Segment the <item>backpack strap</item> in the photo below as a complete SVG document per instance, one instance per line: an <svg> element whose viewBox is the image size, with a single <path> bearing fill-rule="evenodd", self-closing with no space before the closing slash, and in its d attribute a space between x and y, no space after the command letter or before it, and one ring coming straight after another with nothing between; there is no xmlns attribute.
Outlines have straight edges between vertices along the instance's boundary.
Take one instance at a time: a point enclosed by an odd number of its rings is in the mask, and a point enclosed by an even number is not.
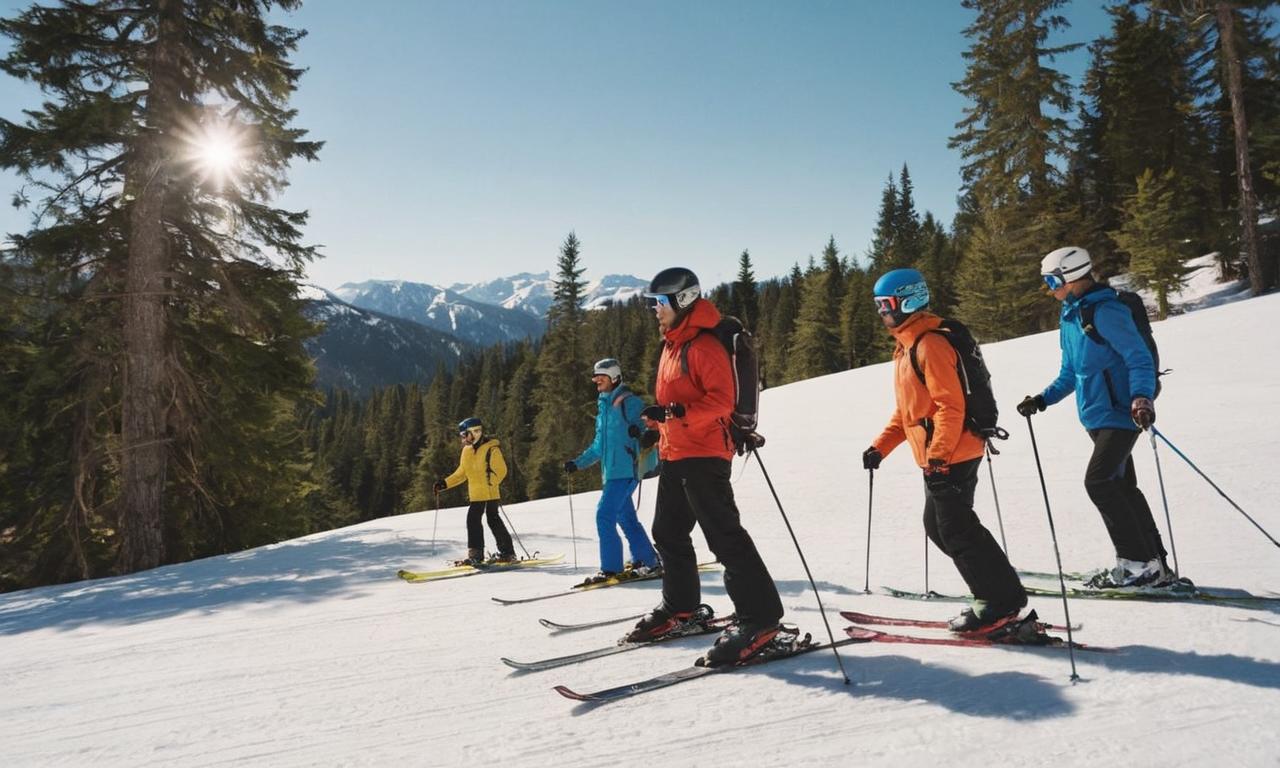
<svg viewBox="0 0 1280 768"><path fill-rule="evenodd" d="M489 446L485 454L485 461L486 483L489 484L489 479L494 473L491 467L491 460L492 452L496 446Z"/></svg>
<svg viewBox="0 0 1280 768"><path fill-rule="evenodd" d="M1082 329L1089 339L1099 344L1107 344L1104 338L1099 332L1094 324L1094 320L1097 304L1092 303L1080 308L1080 318Z"/></svg>
<svg viewBox="0 0 1280 768"><path fill-rule="evenodd" d="M909 350L909 354L910 362L914 371L922 384L926 383L923 371L918 362L917 348L925 335L931 333L945 335L946 331L939 329L932 329L920 334L913 343Z"/></svg>

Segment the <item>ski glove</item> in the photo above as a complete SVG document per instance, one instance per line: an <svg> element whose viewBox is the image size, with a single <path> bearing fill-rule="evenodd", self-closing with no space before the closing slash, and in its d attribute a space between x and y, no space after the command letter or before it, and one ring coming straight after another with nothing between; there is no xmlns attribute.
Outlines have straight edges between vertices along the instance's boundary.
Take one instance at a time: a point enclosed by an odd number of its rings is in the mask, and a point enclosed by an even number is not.
<svg viewBox="0 0 1280 768"><path fill-rule="evenodd" d="M684 406L678 403L672 403L667 406L654 405L646 407L641 413L643 417L652 421L660 423L665 422L668 416L676 418L683 418L686 412Z"/></svg>
<svg viewBox="0 0 1280 768"><path fill-rule="evenodd" d="M943 459L935 458L930 458L927 464L923 471L926 476L945 476L949 474L949 467Z"/></svg>
<svg viewBox="0 0 1280 768"><path fill-rule="evenodd" d="M1156 416L1153 403L1149 398L1140 396L1133 398L1131 406L1131 417L1136 425L1144 430L1153 425Z"/></svg>
<svg viewBox="0 0 1280 768"><path fill-rule="evenodd" d="M1047 407L1044 399L1042 395L1028 395L1020 402L1016 408L1019 414L1025 417L1029 417L1037 412L1044 411Z"/></svg>
<svg viewBox="0 0 1280 768"><path fill-rule="evenodd" d="M438 479L433 485L433 492L438 493L445 491L447 488L447 482L442 479Z"/></svg>
<svg viewBox="0 0 1280 768"><path fill-rule="evenodd" d="M628 436L633 439L638 439L643 435L643 430L637 425L632 424L628 428Z"/></svg>
<svg viewBox="0 0 1280 768"><path fill-rule="evenodd" d="M642 449L647 449L658 443L661 434L656 430L649 429L643 432L639 439L639 444Z"/></svg>
<svg viewBox="0 0 1280 768"><path fill-rule="evenodd" d="M878 469L884 457L876 448L872 447L864 451L862 455L863 465L864 469L871 470Z"/></svg>
<svg viewBox="0 0 1280 768"><path fill-rule="evenodd" d="M571 473L576 472L578 468L575 462L571 460L563 462L563 471L566 473Z"/></svg>

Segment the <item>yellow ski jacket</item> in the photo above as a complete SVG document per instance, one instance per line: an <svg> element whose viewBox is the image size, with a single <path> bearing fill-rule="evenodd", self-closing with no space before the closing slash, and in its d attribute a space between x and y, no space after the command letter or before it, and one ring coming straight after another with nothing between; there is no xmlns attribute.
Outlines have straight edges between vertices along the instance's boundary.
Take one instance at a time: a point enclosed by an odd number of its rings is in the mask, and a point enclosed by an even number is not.
<svg viewBox="0 0 1280 768"><path fill-rule="evenodd" d="M484 437L478 445L468 445L463 447L457 469L445 479L446 489L459 485L465 480L468 486L469 500L473 502L495 500L500 498L499 485L506 476L508 471L498 440L490 437Z"/></svg>

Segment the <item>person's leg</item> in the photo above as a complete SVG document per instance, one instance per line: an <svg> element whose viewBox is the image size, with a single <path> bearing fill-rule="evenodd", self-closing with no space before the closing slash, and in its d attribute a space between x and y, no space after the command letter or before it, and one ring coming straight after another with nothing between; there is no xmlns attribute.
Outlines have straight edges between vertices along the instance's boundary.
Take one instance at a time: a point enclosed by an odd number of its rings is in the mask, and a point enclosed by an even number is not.
<svg viewBox="0 0 1280 768"><path fill-rule="evenodd" d="M625 485L625 492L621 494L621 501L616 514L617 523L626 538L632 561L642 566L653 567L657 565L657 557L648 535L639 520L631 496L637 484L635 480L624 479L610 482Z"/></svg>
<svg viewBox="0 0 1280 768"><path fill-rule="evenodd" d="M684 493L710 547L724 567L724 584L741 624L762 626L776 623L782 618L784 611L777 588L749 534L741 525L730 480L731 464L728 460L712 458L686 459L691 466L683 479Z"/></svg>
<svg viewBox="0 0 1280 768"><path fill-rule="evenodd" d="M619 512L624 502L629 503L629 495L624 489L628 482L624 480L613 480L605 482L596 510L596 519L600 558L600 571L615 574L623 571L623 553L622 542L618 532Z"/></svg>
<svg viewBox="0 0 1280 768"><path fill-rule="evenodd" d="M483 557L484 543L484 537L482 520L485 509L485 502L470 502L466 518L468 539L468 549L472 551L478 550Z"/></svg>
<svg viewBox="0 0 1280 768"><path fill-rule="evenodd" d="M663 579L663 607L671 612L693 611L700 603L700 586L695 552L690 534L696 521L684 494L683 477L688 460L665 462L659 478L653 529L654 542L664 564Z"/></svg>
<svg viewBox="0 0 1280 768"><path fill-rule="evenodd" d="M1002 615L1026 605L1025 591L1016 572L994 538L972 509L980 458L952 465L947 475L935 475L926 478L926 494L936 515L937 534L941 549L950 556L975 598L999 610Z"/></svg>
<svg viewBox="0 0 1280 768"><path fill-rule="evenodd" d="M1148 541L1149 533L1139 521L1139 514L1132 508L1127 476L1132 474L1131 450L1139 434L1136 430L1099 429L1088 432L1094 443L1094 449L1087 467L1084 480L1086 491L1100 514L1106 527L1117 557L1139 562L1145 562L1159 557L1160 550ZM1146 517L1150 519L1150 511L1147 507Z"/></svg>
<svg viewBox="0 0 1280 768"><path fill-rule="evenodd" d="M500 507L498 499L485 502L485 512L489 527L494 537L499 555L508 558L514 558L514 547L512 539L500 515Z"/></svg>

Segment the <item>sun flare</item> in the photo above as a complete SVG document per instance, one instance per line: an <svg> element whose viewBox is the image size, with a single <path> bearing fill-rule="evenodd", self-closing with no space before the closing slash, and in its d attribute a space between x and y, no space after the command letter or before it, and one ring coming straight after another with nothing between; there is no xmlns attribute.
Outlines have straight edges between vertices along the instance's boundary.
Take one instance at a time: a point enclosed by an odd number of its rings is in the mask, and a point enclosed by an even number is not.
<svg viewBox="0 0 1280 768"><path fill-rule="evenodd" d="M229 184L234 186L242 173L249 154L249 149L243 129L224 122L212 122L200 126L184 138L188 148L186 160L193 166L201 184L211 184L220 191Z"/></svg>

